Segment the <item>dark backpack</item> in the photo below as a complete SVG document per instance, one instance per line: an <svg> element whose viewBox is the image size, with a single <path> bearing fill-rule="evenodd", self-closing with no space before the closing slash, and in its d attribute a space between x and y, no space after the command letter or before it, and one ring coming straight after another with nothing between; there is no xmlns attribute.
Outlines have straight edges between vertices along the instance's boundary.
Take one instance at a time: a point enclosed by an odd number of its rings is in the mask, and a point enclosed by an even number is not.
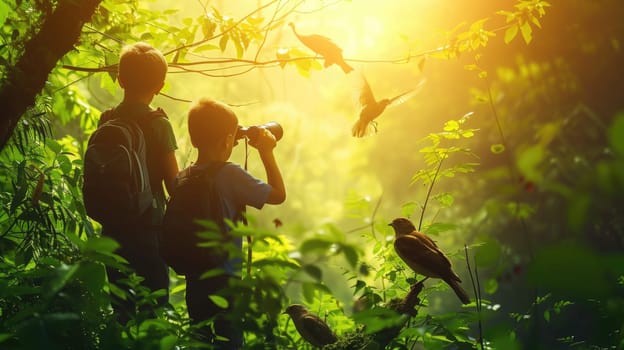
<svg viewBox="0 0 624 350"><path fill-rule="evenodd" d="M220 267L227 260L227 255L221 246L225 241L225 224L221 198L215 187L215 175L227 162L217 162L212 164L205 169L199 170L188 168L184 169L178 177L175 189L168 202L163 222L162 237L160 244L160 254L168 265L181 275L198 274L213 268Z"/></svg>
<svg viewBox="0 0 624 350"><path fill-rule="evenodd" d="M136 222L154 203L146 160L146 148L144 135L140 124L157 117L166 116L161 110L151 111L137 120L115 115L114 109L104 113L113 113L113 118L100 125L90 137L84 159L83 187L82 188L84 204L88 215L103 225L126 224L130 222Z"/></svg>

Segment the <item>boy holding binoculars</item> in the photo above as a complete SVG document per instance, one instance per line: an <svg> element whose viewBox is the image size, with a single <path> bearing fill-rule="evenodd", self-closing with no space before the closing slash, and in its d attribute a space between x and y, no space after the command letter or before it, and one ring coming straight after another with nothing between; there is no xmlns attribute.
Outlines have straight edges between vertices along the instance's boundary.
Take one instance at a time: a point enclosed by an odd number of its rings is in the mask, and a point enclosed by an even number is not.
<svg viewBox="0 0 624 350"><path fill-rule="evenodd" d="M239 165L228 161L237 140L241 135L237 116L228 106L213 100L205 98L193 105L188 114L188 128L192 145L199 150L196 162L179 173L178 178L204 172L212 167L211 177L214 188L221 199L222 214L224 219L228 219L234 222L242 220L245 207L250 206L260 209L266 204L281 204L286 198L285 186L273 153L276 143L276 137L266 128L254 127L251 134L248 129L245 134L249 139L249 144L257 149L266 172L266 183L254 177ZM228 257L221 267L226 274L208 278L201 279L202 269L186 275L186 299L189 315L193 324L215 317L214 325L215 333L205 327L201 331L220 349L233 349L240 348L242 344L242 332L227 318L227 310L220 309L208 296L215 294L227 287L230 279L241 277L241 259ZM242 237L227 236L228 226L221 223L225 236L241 250L242 246ZM215 334L226 337L229 341L215 341Z"/></svg>

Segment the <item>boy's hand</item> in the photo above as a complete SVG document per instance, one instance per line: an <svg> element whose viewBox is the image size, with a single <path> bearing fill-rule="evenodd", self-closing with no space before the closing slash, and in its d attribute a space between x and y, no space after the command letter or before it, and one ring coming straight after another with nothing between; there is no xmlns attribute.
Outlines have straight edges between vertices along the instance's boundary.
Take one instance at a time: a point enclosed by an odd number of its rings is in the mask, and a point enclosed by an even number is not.
<svg viewBox="0 0 624 350"><path fill-rule="evenodd" d="M274 136L271 132L266 129L262 128L258 128L257 136L248 142L252 147L256 148L260 153L271 152L276 145L276 140Z"/></svg>

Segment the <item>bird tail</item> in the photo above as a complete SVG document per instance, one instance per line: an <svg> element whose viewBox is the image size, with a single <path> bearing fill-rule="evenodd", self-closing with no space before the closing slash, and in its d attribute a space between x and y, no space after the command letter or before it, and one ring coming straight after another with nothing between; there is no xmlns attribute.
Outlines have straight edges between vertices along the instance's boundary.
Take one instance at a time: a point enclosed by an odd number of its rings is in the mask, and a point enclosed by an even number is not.
<svg viewBox="0 0 624 350"><path fill-rule="evenodd" d="M335 63L337 64L341 67L345 74L347 74L354 70L354 68L352 67L344 61L340 61Z"/></svg>
<svg viewBox="0 0 624 350"><path fill-rule="evenodd" d="M352 129L352 134L354 137L358 137L360 138L366 135L367 128L369 123L361 118L359 118L354 125Z"/></svg>
<svg viewBox="0 0 624 350"><path fill-rule="evenodd" d="M459 299L461 300L462 304L466 304L470 303L470 299L465 290L460 286L458 281L454 280L446 280L445 282L451 287Z"/></svg>

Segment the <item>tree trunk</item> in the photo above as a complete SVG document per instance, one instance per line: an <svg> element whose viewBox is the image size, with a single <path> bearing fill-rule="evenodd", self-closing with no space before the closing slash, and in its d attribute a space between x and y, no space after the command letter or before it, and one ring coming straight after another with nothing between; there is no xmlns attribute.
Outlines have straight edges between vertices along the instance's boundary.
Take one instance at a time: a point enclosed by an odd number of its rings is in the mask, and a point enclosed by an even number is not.
<svg viewBox="0 0 624 350"><path fill-rule="evenodd" d="M24 52L14 67L10 67L7 73L7 77L0 87L0 105L4 111L0 114L0 152L4 149L19 120L29 107L33 106L36 97L42 90L49 74L63 56L72 49L79 39L83 25L88 22L102 0L60 0L54 11L45 21L36 35L26 43Z"/></svg>

